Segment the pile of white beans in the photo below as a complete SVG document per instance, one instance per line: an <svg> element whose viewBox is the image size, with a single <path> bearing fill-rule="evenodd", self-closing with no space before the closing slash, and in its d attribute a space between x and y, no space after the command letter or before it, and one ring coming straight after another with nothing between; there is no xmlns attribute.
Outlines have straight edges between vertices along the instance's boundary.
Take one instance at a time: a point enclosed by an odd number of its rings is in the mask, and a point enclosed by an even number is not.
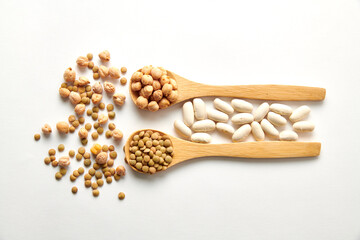
<svg viewBox="0 0 360 240"><path fill-rule="evenodd" d="M176 130L181 136L194 142L203 143L210 143L212 138L209 133L218 130L219 132L232 137L233 142L245 141L251 132L256 141L264 141L265 135L269 138L274 140L289 141L297 141L299 132L310 132L314 130L315 126L312 122L303 120L309 116L311 111L309 107L305 105L299 107L294 110L291 107L284 104L274 103L270 105L265 101L254 110L252 104L244 100L237 99L233 99L230 104L218 98L213 101L214 108L207 108L204 101L200 98L196 98L183 104L183 121L177 120L173 123ZM287 118L291 121L293 130L284 130L280 132L276 127L281 127L287 124ZM232 124L228 124L230 116ZM232 125L233 125L237 127L236 131Z"/></svg>

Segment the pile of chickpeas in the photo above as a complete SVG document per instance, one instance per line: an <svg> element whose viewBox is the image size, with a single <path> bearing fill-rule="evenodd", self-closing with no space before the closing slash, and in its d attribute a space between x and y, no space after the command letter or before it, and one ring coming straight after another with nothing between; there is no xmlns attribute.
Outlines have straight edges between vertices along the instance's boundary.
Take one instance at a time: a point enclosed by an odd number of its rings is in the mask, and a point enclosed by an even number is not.
<svg viewBox="0 0 360 240"><path fill-rule="evenodd" d="M128 165L129 164L134 167L139 171L146 173L154 174L159 171L166 170L168 165L172 163L174 152L171 140L165 135L159 132L154 132L150 130L142 131L137 134L133 136L132 140L130 143L130 153Z"/></svg>
<svg viewBox="0 0 360 240"><path fill-rule="evenodd" d="M64 135L69 133L73 133L78 129L77 134L81 142L85 147L88 143L88 137L91 136L93 140L97 140L99 136L105 132L105 138L111 138L117 143L123 138L123 134L111 120L115 119L114 104L104 104L102 95L104 91L109 95L112 95L112 100L115 105L122 106L125 102L126 96L121 93L116 93L116 87L113 81L120 78L119 84L125 85L128 80L120 75L127 72L126 66L119 69L113 66L107 67L104 65L96 66L92 60L94 56L90 53L85 56L78 57L76 61L78 67L84 69L88 68L92 70L94 80L103 79L103 83L97 81L91 87L89 78L83 76L77 77L75 70L70 67L66 69L63 75L64 80L59 89L59 93L62 98L69 100L74 107L75 115L71 114L66 121L60 121L56 124L56 128L59 134ZM83 163L85 167L93 166L85 176L85 186L89 185L89 175L92 176L93 170L97 180L91 183L93 190L93 195L98 197L99 193L97 186L103 186L103 181L100 176L100 173L104 175L107 183L112 183L112 176L116 180L125 175L125 168L120 165L115 169L112 167L117 156L114 145L102 145L96 144L91 148L91 153L87 152L84 147L79 148L76 156L74 150L70 150L68 154L59 157L58 162L55 156L56 152L54 148L49 150L49 156L44 159L45 164L61 168L55 175L55 179L59 180L66 174L68 167L71 163L70 159L75 157L78 162L84 159ZM74 182L81 175L85 172L85 168L81 167L70 174L70 180ZM98 54L101 63L106 63L110 61L110 53L106 50ZM44 135L49 135L53 132L50 124L44 124L42 131ZM85 121L85 114L95 121L93 124ZM58 148L58 152L62 152L66 147L61 143ZM36 141L40 140L41 135L37 133L33 136ZM93 148L100 148L101 153L94 154ZM75 185L71 191L76 194L78 190ZM119 198L124 200L124 193L119 194ZM106 108L107 112L102 112ZM91 158L95 160L93 164ZM90 107L91 103L94 106ZM89 132L93 129L92 133Z"/></svg>
<svg viewBox="0 0 360 240"><path fill-rule="evenodd" d="M147 109L154 112L160 109L163 109L169 107L171 103L175 102L178 98L178 87L176 81L168 76L167 72L164 68L160 67L154 67L150 65L144 67L133 74L131 78L131 90L139 95L136 100L136 105L141 109Z"/></svg>

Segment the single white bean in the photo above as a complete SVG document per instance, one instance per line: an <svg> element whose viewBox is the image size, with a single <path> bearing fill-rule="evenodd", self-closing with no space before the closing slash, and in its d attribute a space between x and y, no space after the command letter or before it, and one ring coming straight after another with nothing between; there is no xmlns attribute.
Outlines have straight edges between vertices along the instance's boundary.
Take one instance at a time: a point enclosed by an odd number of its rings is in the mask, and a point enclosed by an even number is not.
<svg viewBox="0 0 360 240"><path fill-rule="evenodd" d="M304 105L299 107L293 111L289 118L292 122L297 122L302 120L308 116L311 111L311 110L308 106Z"/></svg>
<svg viewBox="0 0 360 240"><path fill-rule="evenodd" d="M212 120L216 122L227 122L229 118L227 114L224 113L214 109L209 109L208 107L207 112L207 117Z"/></svg>
<svg viewBox="0 0 360 240"><path fill-rule="evenodd" d="M271 123L276 126L282 126L286 125L287 121L285 118L278 114L273 112L269 112L267 118L269 121Z"/></svg>
<svg viewBox="0 0 360 240"><path fill-rule="evenodd" d="M271 137L273 137L277 138L279 136L279 132L267 119L263 119L261 122L261 126L264 132Z"/></svg>
<svg viewBox="0 0 360 240"><path fill-rule="evenodd" d="M296 132L289 130L286 130L282 131L279 135L280 140L283 141L296 141L298 138L298 136Z"/></svg>
<svg viewBox="0 0 360 240"><path fill-rule="evenodd" d="M215 122L211 120L207 119L206 120L202 120L195 122L192 126L193 131L198 132L210 132L215 130Z"/></svg>
<svg viewBox="0 0 360 240"><path fill-rule="evenodd" d="M250 123L254 121L254 118L252 114L250 113L239 113L235 115L231 118L232 123L235 124L245 124Z"/></svg>
<svg viewBox="0 0 360 240"><path fill-rule="evenodd" d="M185 137L190 137L192 133L191 129L184 124L181 120L176 120L174 123L174 127L177 132L181 135Z"/></svg>
<svg viewBox="0 0 360 240"><path fill-rule="evenodd" d="M184 103L183 108L183 120L186 126L191 127L194 122L194 109L192 104L189 100L188 102Z"/></svg>
<svg viewBox="0 0 360 240"><path fill-rule="evenodd" d="M265 117L269 110L269 104L266 102L263 103L255 110L254 115L254 120L258 122L259 122Z"/></svg>
<svg viewBox="0 0 360 240"><path fill-rule="evenodd" d="M251 131L251 126L249 124L245 124L235 131L232 137L232 141L236 142L243 141L248 137Z"/></svg>
<svg viewBox="0 0 360 240"><path fill-rule="evenodd" d="M253 105L250 103L246 101L238 99L233 99L231 102L232 107L238 112L251 113L253 109Z"/></svg>
<svg viewBox="0 0 360 240"><path fill-rule="evenodd" d="M203 100L199 98L195 98L193 101L194 111L195 118L198 120L202 120L206 119L206 108L205 104Z"/></svg>
<svg viewBox="0 0 360 240"><path fill-rule="evenodd" d="M211 136L209 134L205 133L195 133L191 135L191 140L192 142L203 143L210 143L211 141Z"/></svg>
<svg viewBox="0 0 360 240"><path fill-rule="evenodd" d="M314 130L315 126L315 124L311 122L307 121L300 121L293 124L293 129L297 132L310 132Z"/></svg>
<svg viewBox="0 0 360 240"><path fill-rule="evenodd" d="M263 141L265 138L265 134L261 127L261 126L258 122L254 121L251 123L252 133L256 141Z"/></svg>
<svg viewBox="0 0 360 240"><path fill-rule="evenodd" d="M270 111L274 112L281 115L286 116L290 115L292 112L293 111L291 107L287 105L278 103L274 103L270 105Z"/></svg>
<svg viewBox="0 0 360 240"><path fill-rule="evenodd" d="M220 132L231 135L233 135L235 131L234 129L231 125L224 123L217 123L216 125L216 129Z"/></svg>
<svg viewBox="0 0 360 240"><path fill-rule="evenodd" d="M218 98L216 98L213 103L215 108L229 115L230 113L231 115L234 111L233 107L231 105L224 101Z"/></svg>

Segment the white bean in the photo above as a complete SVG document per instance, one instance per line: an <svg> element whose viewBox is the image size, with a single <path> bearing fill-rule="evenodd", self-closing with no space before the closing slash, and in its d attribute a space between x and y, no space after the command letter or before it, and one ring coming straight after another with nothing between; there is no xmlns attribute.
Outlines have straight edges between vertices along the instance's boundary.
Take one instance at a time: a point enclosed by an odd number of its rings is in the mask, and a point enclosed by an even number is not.
<svg viewBox="0 0 360 240"><path fill-rule="evenodd" d="M215 125L214 121L207 119L206 120L202 120L195 122L192 126L193 131L198 132L210 132L215 130Z"/></svg>
<svg viewBox="0 0 360 240"><path fill-rule="evenodd" d="M311 111L311 110L308 106L304 105L303 105L293 111L289 118L292 122L297 122L302 120L308 116Z"/></svg>
<svg viewBox="0 0 360 240"><path fill-rule="evenodd" d="M230 125L225 123L217 123L216 125L216 129L221 132L226 134L233 135L234 131L235 132L234 128Z"/></svg>
<svg viewBox="0 0 360 240"><path fill-rule="evenodd" d="M311 122L307 121L300 121L293 124L293 129L297 132L310 132L314 130L315 126L315 124Z"/></svg>
<svg viewBox="0 0 360 240"><path fill-rule="evenodd" d="M263 119L261 122L261 126L264 132L270 136L272 137L276 137L276 139L279 135L279 131L266 119Z"/></svg>
<svg viewBox="0 0 360 240"><path fill-rule="evenodd" d="M267 118L269 121L271 123L276 126L282 126L286 125L287 121L285 118L278 114L273 112L269 112Z"/></svg>
<svg viewBox="0 0 360 240"><path fill-rule="evenodd" d="M207 117L212 120L216 122L227 122L229 118L227 114L224 113L214 109L207 109Z"/></svg>
<svg viewBox="0 0 360 240"><path fill-rule="evenodd" d="M174 127L177 132L181 135L185 137L190 137L192 133L191 129L184 124L181 120L176 120L174 123Z"/></svg>
<svg viewBox="0 0 360 240"><path fill-rule="evenodd" d="M280 140L283 141L296 141L298 138L298 136L296 132L289 130L286 130L282 131L279 135Z"/></svg>
<svg viewBox="0 0 360 240"><path fill-rule="evenodd" d="M247 138L251 131L251 126L249 124L245 124L235 131L232 137L232 141L236 142L243 141Z"/></svg>
<svg viewBox="0 0 360 240"><path fill-rule="evenodd" d="M270 105L270 111L274 112L281 115L286 116L290 115L292 112L292 108L289 106L284 104L274 103Z"/></svg>
<svg viewBox="0 0 360 240"><path fill-rule="evenodd" d="M203 100L199 98L195 98L193 101L194 110L195 118L198 120L202 120L206 119L206 108L205 104Z"/></svg>
<svg viewBox="0 0 360 240"><path fill-rule="evenodd" d="M250 113L239 113L235 115L231 118L232 123L235 124L245 124L250 123L254 121L254 118L252 114Z"/></svg>
<svg viewBox="0 0 360 240"><path fill-rule="evenodd" d="M210 143L211 141L211 136L209 134L205 133L195 133L191 135L191 140L192 142L203 143Z"/></svg>
<svg viewBox="0 0 360 240"><path fill-rule="evenodd" d="M254 115L254 120L258 122L259 122L265 117L269 110L269 104L266 102L263 103L255 110Z"/></svg>
<svg viewBox="0 0 360 240"><path fill-rule="evenodd" d="M265 135L263 129L262 131L261 125L257 122L255 121L251 123L252 131L252 133L256 141L263 141L265 139Z"/></svg>
<svg viewBox="0 0 360 240"><path fill-rule="evenodd" d="M232 107L238 112L251 113L253 109L253 105L250 103L246 101L238 99L233 99L231 102Z"/></svg>
<svg viewBox="0 0 360 240"><path fill-rule="evenodd" d="M183 108L183 119L186 126L191 127L194 122L194 109L192 104L189 100L188 102L184 103Z"/></svg>
<svg viewBox="0 0 360 240"><path fill-rule="evenodd" d="M216 98L213 103L215 108L229 115L230 113L231 115L234 111L233 107L231 105L224 101L218 98Z"/></svg>

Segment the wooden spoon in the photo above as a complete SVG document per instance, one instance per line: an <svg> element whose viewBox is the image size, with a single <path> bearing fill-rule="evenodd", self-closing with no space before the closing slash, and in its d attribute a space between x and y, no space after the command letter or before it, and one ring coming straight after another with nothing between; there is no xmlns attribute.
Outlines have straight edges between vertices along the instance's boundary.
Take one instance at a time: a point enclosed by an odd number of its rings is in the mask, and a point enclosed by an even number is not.
<svg viewBox="0 0 360 240"><path fill-rule="evenodd" d="M268 100L291 101L317 101L324 100L326 93L326 89L322 88L301 86L279 85L245 85L223 86L208 85L191 81L180 76L172 72L167 70L168 76L176 80L178 87L178 99L170 105L172 105L192 98L199 97L212 96L240 98L253 99ZM136 92L132 91L130 83L130 95L134 104L139 94Z"/></svg>
<svg viewBox="0 0 360 240"><path fill-rule="evenodd" d="M174 154L172 162L168 166L168 168L187 160L195 158L211 156L239 157L244 158L283 158L306 157L312 157L320 155L321 143L317 142L293 142L273 141L251 142L243 142L223 144L203 144L186 141L164 133L160 131L151 129L144 129L135 132L129 137L125 145L125 159L127 163L129 163L130 157L130 143L132 140L133 136L142 131L150 130L154 132L158 132L163 135L167 135L172 143ZM138 172L145 173L138 170L133 166L129 164L132 168L134 170Z"/></svg>

